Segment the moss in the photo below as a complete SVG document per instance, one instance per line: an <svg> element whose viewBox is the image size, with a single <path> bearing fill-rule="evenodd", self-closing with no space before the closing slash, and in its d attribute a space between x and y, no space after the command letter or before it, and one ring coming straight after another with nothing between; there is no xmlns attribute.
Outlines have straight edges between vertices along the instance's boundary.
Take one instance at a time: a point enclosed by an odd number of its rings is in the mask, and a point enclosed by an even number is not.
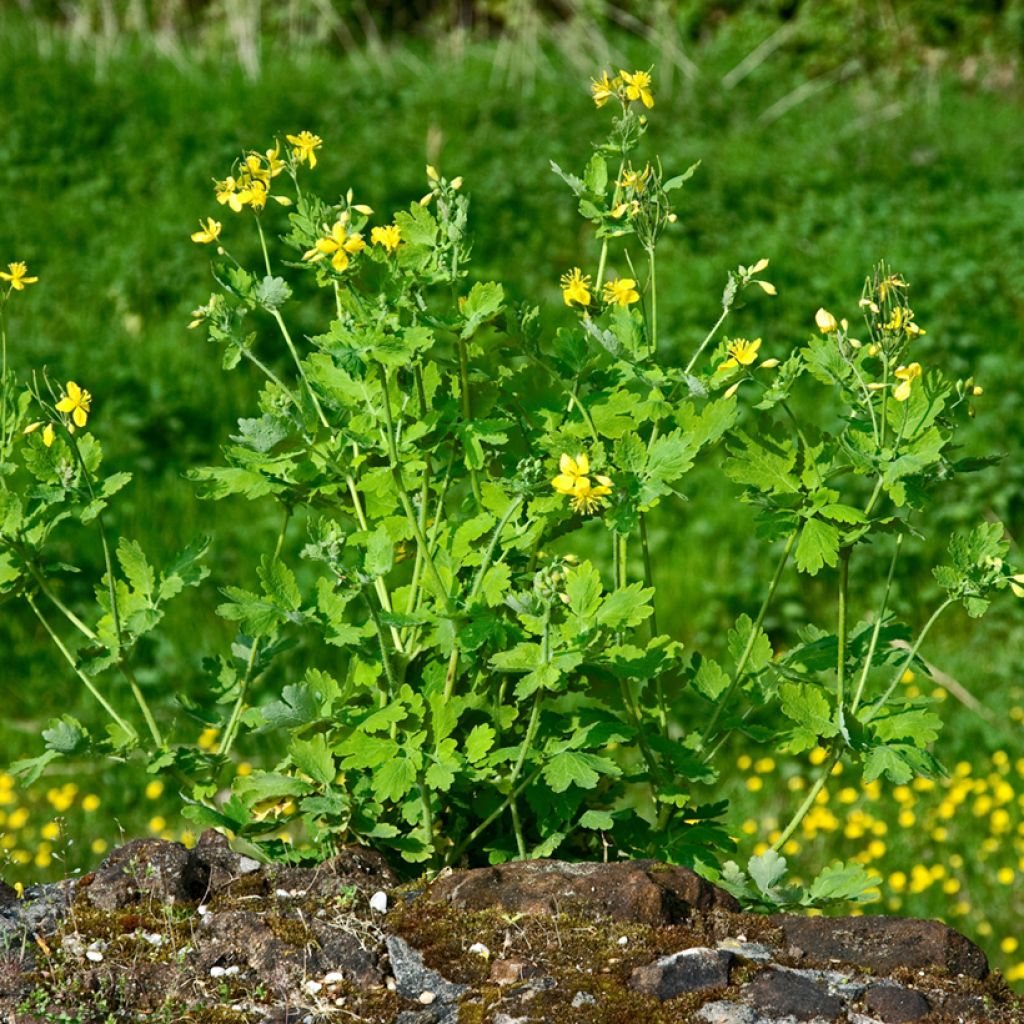
<svg viewBox="0 0 1024 1024"><path fill-rule="evenodd" d="M268 913L263 917L263 921L274 935L286 944L300 948L318 944L315 936L305 923L299 919L275 913Z"/></svg>

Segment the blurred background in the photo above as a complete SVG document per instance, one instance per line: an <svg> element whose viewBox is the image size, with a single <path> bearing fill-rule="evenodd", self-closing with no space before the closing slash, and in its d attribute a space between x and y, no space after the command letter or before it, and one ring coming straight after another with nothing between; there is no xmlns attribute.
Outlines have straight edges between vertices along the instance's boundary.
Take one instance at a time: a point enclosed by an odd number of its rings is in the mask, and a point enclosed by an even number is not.
<svg viewBox="0 0 1024 1024"><path fill-rule="evenodd" d="M589 97L589 79L603 69L655 67L649 145L671 174L703 161L681 198L679 222L659 258L663 347L676 358L692 351L715 318L727 270L768 256L779 297L740 310L730 331L764 338L763 354L780 357L807 338L818 306L854 319L865 273L883 256L910 281L917 322L927 329L919 357L984 386L966 454L1004 453L1004 461L944 494L926 540L913 545L896 586L896 610L918 627L936 603L931 572L955 527L998 517L1015 539L1024 527L1020 364L1024 353L1024 0L642 0L615 4L601 0L276 0L8 0L0 6L0 264L24 259L41 282L11 305L11 360L23 372L45 365L59 380L76 379L95 394L92 423L113 469L131 469L136 480L119 498L110 523L161 561L199 533L213 534L212 580L178 598L138 675L157 694L202 696L201 658L227 649L232 630L212 613L225 582L248 583L278 524L272 504L198 503L185 471L220 459L219 450L247 406L253 380L221 372L219 352L185 326L211 289L206 255L188 241L199 217L219 214L211 186L243 148L268 149L274 136L306 129L323 136L317 186L325 196L352 189L383 216L423 194L425 162L465 177L475 228L474 277L501 281L514 298L543 304L548 326L565 322L557 278L594 246L549 161L578 169L607 124ZM956 613L923 652L939 675L904 683L942 698L947 727L934 752L951 769L948 781L896 787L839 779L785 851L795 872L812 875L833 857L862 859L884 877L878 911L944 918L978 941L1013 982L1024 980L1024 729L1024 607L1007 596L980 624ZM0 773L0 874L9 881L45 880L94 865L121 836L159 834L190 840L175 794L136 772L80 764L28 788ZM661 627L691 647L716 653L737 614L756 611L771 563L733 489L710 467L687 478L693 501L652 516ZM24 607L0 604L0 748L6 760L40 752L39 730L57 710L96 722L93 709ZM731 825L744 858L763 848L798 799L811 763L737 750L725 767ZM819 610L829 581L790 578L766 625L778 647ZM91 582L68 582L69 603L86 605ZM866 608L879 581L868 574L854 582ZM74 551L100 577L100 550ZM284 683L278 672L265 680L266 697Z"/></svg>

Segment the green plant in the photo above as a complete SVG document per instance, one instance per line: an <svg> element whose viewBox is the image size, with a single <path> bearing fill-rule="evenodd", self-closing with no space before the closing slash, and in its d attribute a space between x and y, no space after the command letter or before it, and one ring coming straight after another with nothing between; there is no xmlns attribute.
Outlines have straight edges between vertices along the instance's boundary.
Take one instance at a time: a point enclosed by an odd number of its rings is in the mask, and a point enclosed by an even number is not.
<svg viewBox="0 0 1024 1024"><path fill-rule="evenodd" d="M242 158L216 189L221 206L252 219L264 265L254 272L232 256L219 223L207 218L192 239L217 248L217 292L193 317L223 349L226 370L247 362L266 378L255 416L241 420L223 465L194 471L202 496L277 503L280 534L257 568L258 585L225 587L220 614L240 628L231 653L208 662L213 703L187 705L198 720L221 731L212 751L164 737L134 676L132 655L171 597L202 578L200 543L159 575L133 541L108 549L102 514L125 475L100 479L98 447L84 429L91 408L88 394L70 381L60 395L45 382L20 393L5 368L4 466L41 486L5 489L3 585L30 605L113 724L102 742L69 715L50 726L47 752L18 766L32 778L61 754L91 751L125 757L140 745L138 732L96 685L102 673L121 673L149 732L148 769L175 773L195 821L226 828L271 856L290 856L280 830L295 819L319 855L354 838L431 865L554 853L653 855L713 872L732 843L718 820L724 805L700 795L716 778L714 755L732 732L797 753L825 740L830 750L821 775L776 844L782 847L844 755L862 762L867 779L939 772L929 750L938 721L922 704L897 698L894 685L911 664L939 611L914 641L889 615L889 590L863 623L849 621L851 555L891 538L890 584L911 515L926 509L935 483L981 464L955 458L954 435L974 388L902 360L921 332L906 305L907 284L883 267L869 280L862 301L870 341L819 310L819 334L787 359L760 359L761 339L717 339L743 293L775 295L764 259L729 274L716 323L679 366L659 346L657 244L675 220L671 198L696 169L667 178L658 161L635 163L653 101L648 71L596 81L594 99L618 114L580 177L559 170L599 242L595 276L573 266L562 279L563 300L577 318L548 337L538 308L510 302L497 282L469 284L469 203L461 184L428 167L428 194L365 237L372 211L348 193L329 204L302 187L321 141L307 132ZM782 551L756 619L741 615L729 636L730 665L703 658L683 662L680 645L657 630L647 518L680 487L698 455L726 435L732 441L726 473L761 510L761 532ZM45 550L50 530L68 520L99 527L105 559L97 626L90 627L55 594ZM799 645L777 658L762 625L791 558L805 575L837 568L836 632L808 626ZM992 591L1016 585L1000 527L986 526L952 545L952 564L936 575L950 597L980 614ZM231 799L218 801L243 735L269 733L283 753L271 769L233 779ZM75 656L39 610L38 594L91 645ZM251 696L269 670L296 672L277 700L253 706ZM825 387L821 424L794 413L791 395ZM324 330L303 340L289 325L295 306L312 307ZM275 202L294 207L277 249L265 230ZM295 569L282 555L297 521L309 536ZM266 356L269 327L292 363L286 375ZM759 399L753 412L738 402L753 387ZM294 183L294 200L279 189L283 173ZM301 638L304 665L288 660Z"/></svg>

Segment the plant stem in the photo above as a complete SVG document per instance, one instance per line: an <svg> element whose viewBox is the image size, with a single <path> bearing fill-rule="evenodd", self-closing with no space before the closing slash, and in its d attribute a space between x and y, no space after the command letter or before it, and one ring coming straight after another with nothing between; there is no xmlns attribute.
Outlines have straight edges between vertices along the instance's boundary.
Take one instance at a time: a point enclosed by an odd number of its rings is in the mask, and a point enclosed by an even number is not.
<svg viewBox="0 0 1024 1024"><path fill-rule="evenodd" d="M654 246L648 249L651 305L651 315L649 333L649 355L656 355L658 346L658 318L657 295L657 280L655 254Z"/></svg>
<svg viewBox="0 0 1024 1024"><path fill-rule="evenodd" d="M465 341L460 337L457 341L459 357L461 401L462 416L468 427L473 421L469 382L468 348ZM482 507L482 498L478 474L475 468L470 467L469 471L472 490L478 507Z"/></svg>
<svg viewBox="0 0 1024 1024"><path fill-rule="evenodd" d="M683 372L688 375L692 370L697 360L712 340L730 312L731 306L726 306L713 326L692 356Z"/></svg>
<svg viewBox="0 0 1024 1024"><path fill-rule="evenodd" d="M279 311L275 309L270 312L277 323L305 387L310 397L320 422L325 428L330 429L329 423L323 411L318 398L309 381L296 348L286 325Z"/></svg>
<svg viewBox="0 0 1024 1024"><path fill-rule="evenodd" d="M383 625L380 619L379 613L370 597L363 589L361 593L369 611L377 635L381 658L388 686L386 691L381 692L381 707L385 707L394 697L398 690L398 685L385 640Z"/></svg>
<svg viewBox="0 0 1024 1024"><path fill-rule="evenodd" d="M268 277L272 276L271 266L267 244L259 216L256 216L255 219L265 264L266 272Z"/></svg>
<svg viewBox="0 0 1024 1024"><path fill-rule="evenodd" d="M874 657L880 632L886 611L894 577L894 573L904 535L900 533L897 537L881 603L877 612L869 647L850 709L851 715L855 715L861 699Z"/></svg>
<svg viewBox="0 0 1024 1024"><path fill-rule="evenodd" d="M712 716L702 735L702 745L706 745L723 711L739 683L770 605L773 599L799 531L795 530L788 539L781 555L767 593L761 606L746 645L736 666L729 686L716 703Z"/></svg>
<svg viewBox="0 0 1024 1024"><path fill-rule="evenodd" d="M827 782L835 765L838 761L841 753L841 747L836 744L823 766L822 772L791 820L770 848L777 852L782 849L813 805L818 794Z"/></svg>
<svg viewBox="0 0 1024 1024"><path fill-rule="evenodd" d="M78 666L73 656L39 609L32 594L26 594L26 600L39 621L72 669L93 696L117 725L133 738L137 739L138 735L135 729L116 712L99 691L93 682Z"/></svg>
<svg viewBox="0 0 1024 1024"><path fill-rule="evenodd" d="M837 677L836 692L838 725L843 739L849 739L845 723L845 681L847 646L848 598L849 578L849 564L852 550L846 546L839 552L839 592L838 596L837 663Z"/></svg>
<svg viewBox="0 0 1024 1024"><path fill-rule="evenodd" d="M602 243L596 279L595 292L600 293L604 279L609 245L609 241L606 237ZM615 187L611 206L613 210L618 204L618 200L621 193L621 181L625 163L625 156L623 153L615 180Z"/></svg>
<svg viewBox="0 0 1024 1024"><path fill-rule="evenodd" d="M934 612L921 631L903 664L897 670L887 690L871 708L862 720L865 725L871 721L888 701L903 675L912 663L928 633L943 612L951 605L955 603L955 598L949 597Z"/></svg>
<svg viewBox="0 0 1024 1024"><path fill-rule="evenodd" d="M30 560L25 561L41 592L64 616L72 625L88 639L95 643L98 639L96 633L89 627L51 590L45 578L39 571L34 562Z"/></svg>

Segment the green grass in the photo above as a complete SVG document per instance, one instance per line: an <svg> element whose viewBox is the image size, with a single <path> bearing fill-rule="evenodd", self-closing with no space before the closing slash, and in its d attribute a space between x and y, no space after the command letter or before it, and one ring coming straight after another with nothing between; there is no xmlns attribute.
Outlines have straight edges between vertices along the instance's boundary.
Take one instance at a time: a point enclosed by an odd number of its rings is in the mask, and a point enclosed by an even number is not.
<svg viewBox="0 0 1024 1024"><path fill-rule="evenodd" d="M426 160L464 176L473 200L476 275L502 280L514 298L543 303L546 325L566 322L557 287L559 274L595 249L549 163L581 165L603 122L566 47L510 51L520 78L509 82L501 43L472 43L459 53L395 44L375 55L309 52L294 61L273 50L256 82L232 64L172 64L126 48L98 72L60 50L40 57L25 26L9 21L0 32L0 200L0 261L26 259L42 281L15 304L11 326L14 361L84 383L96 396L93 422L113 464L137 474L118 506L116 527L160 559L199 532L215 535L209 585L179 599L140 679L156 691L202 692L201 657L225 649L231 631L212 614L220 584L249 579L277 524L272 506L198 503L183 475L191 466L213 462L245 405L249 381L220 371L218 353L184 325L210 291L205 255L187 240L199 217L218 213L211 185L242 147L266 147L274 134L310 127L326 139L318 174L325 193L349 188L383 215L421 195ZM764 354L780 356L807 337L818 305L854 319L863 275L883 255L914 283L913 304L927 333L919 357L984 384L970 451L1004 450L1006 461L945 498L931 526L941 542L955 526L984 515L1000 517L1015 538L1021 532L1024 435L1017 416L1024 297L1024 143L1020 89L990 92L949 73L883 65L831 85L776 119L768 113L811 73L828 72L820 51L786 47L729 91L720 80L767 34L768 24L754 16L732 22L692 53L700 75L659 91L649 141L671 171L704 161L684 195L678 229L659 258L662 345L675 358L692 350L713 320L727 269L767 256L779 296L741 309L730 331L764 338ZM753 517L715 471L690 476L690 501L653 517L661 626L694 648L715 651L736 614L756 609L771 558L753 532ZM1021 757L1018 665L1024 650L1020 613L1006 600L981 624L953 617L924 653L985 703L989 721L947 700L948 727L936 750L943 761L984 763L999 748ZM0 745L11 757L37 752L38 730L55 708L95 722L94 713L23 608L7 603L0 613L0 681L6 705ZM92 776L83 764L78 802L68 811L68 866L89 864L91 839L114 840L112 818L132 834L146 830L153 805L177 828L175 805L146 801L128 769ZM979 911L955 922L977 933L983 919L1001 936L1022 911L994 876L999 856L1011 865L1024 851L1015 833L986 861L967 857L962 872ZM935 593L929 573L941 543L911 549L896 588L894 605L913 622L927 618ZM783 645L803 616L828 610L823 582L790 578L767 624L775 642ZM930 834L908 829L888 851L888 871L947 854ZM801 871L862 848L839 832L793 855ZM31 809L27 824L6 830L28 849L53 810L42 787L37 800L11 799ZM736 821L782 815L793 802L747 796L739 773ZM613 50L640 67L661 55L634 37L614 37ZM118 793L99 814L83 815L79 796L89 790ZM934 888L903 901L903 912L939 914ZM854 570L856 600L864 610L879 580ZM14 879L61 873L56 864L4 869ZM85 581L66 584L73 603L88 596ZM960 823L963 848L983 834ZM79 553L99 572L99 552ZM779 779L799 770L795 762L778 768ZM742 840L748 854L761 834Z"/></svg>

